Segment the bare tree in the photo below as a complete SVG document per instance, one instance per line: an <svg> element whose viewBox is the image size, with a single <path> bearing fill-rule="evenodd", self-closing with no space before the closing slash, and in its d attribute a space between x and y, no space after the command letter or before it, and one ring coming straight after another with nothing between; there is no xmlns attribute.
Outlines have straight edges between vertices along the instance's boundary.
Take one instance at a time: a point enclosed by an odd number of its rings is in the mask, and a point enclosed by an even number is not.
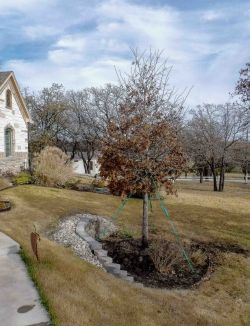
<svg viewBox="0 0 250 326"><path fill-rule="evenodd" d="M247 113L247 119L249 124L250 118L250 63L246 63L246 67L240 70L240 76L235 88L235 94L233 95L239 96L241 102L244 108L246 109ZM246 184L248 182L249 158L250 154L249 149L249 128L246 129L245 145L243 149L244 156L243 154L244 159L242 164L244 165L243 171L245 175L245 180Z"/></svg>
<svg viewBox="0 0 250 326"><path fill-rule="evenodd" d="M96 114L95 117L96 117L95 121L96 125L100 138L104 137L107 130L107 127L111 120L112 121L119 120L119 109L118 111L119 104L124 96L124 92L121 87L114 85L108 84L104 87L93 87L89 89L89 105Z"/></svg>
<svg viewBox="0 0 250 326"><path fill-rule="evenodd" d="M97 116L98 112L93 107L91 103L91 93L89 89L87 89L80 91L71 91L67 92L67 98L69 110L67 112L67 125L66 132L69 142L72 146L72 153L71 160L77 152L83 162L84 166L85 172L89 174L91 170L91 162L95 154L98 149L99 143L99 138L97 122Z"/></svg>
<svg viewBox="0 0 250 326"><path fill-rule="evenodd" d="M151 51L153 50L145 51L140 53L137 49L131 49L133 59L129 73L122 73L116 69L119 82L121 89L126 94L129 88L135 88L137 94L134 94L134 100L138 101L142 111L147 105L146 100L154 98L154 103L151 105L155 112L161 113L167 121L177 129L179 130L181 125L182 125L185 111L184 106L185 101L190 92L191 89L185 89L181 92L178 92L172 85L171 87L169 79L172 69L172 67L168 65L168 60L163 59L163 51Z"/></svg>
<svg viewBox="0 0 250 326"><path fill-rule="evenodd" d="M246 67L240 70L240 77L236 85L235 90L235 95L237 95L239 96L241 101L245 106L247 110L250 110L250 63L246 63Z"/></svg>
<svg viewBox="0 0 250 326"><path fill-rule="evenodd" d="M26 89L25 95L25 99L30 112L32 117L33 122L30 127L30 145L32 152L40 152L40 150L46 146L51 145L57 145L63 137L63 132L65 128L65 122L66 122L64 114L67 108L65 100L64 91L63 85L56 84L52 84L51 88L45 88L40 92L36 94L35 93L29 94Z"/></svg>
<svg viewBox="0 0 250 326"><path fill-rule="evenodd" d="M193 153L198 160L206 161L209 165L213 176L214 186L214 191L223 191L224 187L225 171L226 164L230 163L231 155L231 147L237 142L242 139L243 134L247 127L246 118L246 113L239 105L227 103L223 105L206 104L197 108L197 110L192 111L192 119L189 124L190 135L193 145ZM219 182L217 182L217 172L219 175Z"/></svg>
<svg viewBox="0 0 250 326"><path fill-rule="evenodd" d="M190 123L183 128L181 135L182 139L183 147L187 156L189 160L187 166L188 170L196 171L199 175L200 179L200 183L203 183L203 179L205 171L208 165L204 149L201 139L198 135L197 130L194 129L194 121L191 122L193 123Z"/></svg>
<svg viewBox="0 0 250 326"><path fill-rule="evenodd" d="M240 167L244 175L245 184L246 183L248 183L248 176L250 165L249 167L250 157L250 143L247 138L245 139L243 139L235 144L232 148L232 156L234 164Z"/></svg>

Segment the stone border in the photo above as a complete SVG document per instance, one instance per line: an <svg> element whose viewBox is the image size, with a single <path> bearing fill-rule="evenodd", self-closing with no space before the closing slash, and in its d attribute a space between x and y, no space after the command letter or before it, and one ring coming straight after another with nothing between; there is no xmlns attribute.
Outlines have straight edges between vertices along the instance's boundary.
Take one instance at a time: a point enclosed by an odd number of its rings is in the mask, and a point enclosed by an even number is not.
<svg viewBox="0 0 250 326"><path fill-rule="evenodd" d="M104 250L103 251L102 244L96 240L87 233L85 229L87 228L89 222L89 218L82 218L82 220L77 224L76 229L75 231L77 235L87 242L91 250L96 256L106 271L117 277L132 283L137 286L139 287L143 287L143 284L134 281L134 277L129 275L128 274L126 270L122 270L120 264L113 263L113 258L108 256L108 251Z"/></svg>

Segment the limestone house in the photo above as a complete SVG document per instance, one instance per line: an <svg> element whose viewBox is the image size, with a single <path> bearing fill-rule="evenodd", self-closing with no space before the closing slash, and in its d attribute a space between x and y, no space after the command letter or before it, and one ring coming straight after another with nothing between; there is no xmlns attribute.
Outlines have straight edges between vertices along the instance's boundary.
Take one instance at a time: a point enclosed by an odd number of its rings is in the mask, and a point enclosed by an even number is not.
<svg viewBox="0 0 250 326"><path fill-rule="evenodd" d="M31 121L30 116L21 93L13 71L0 72L0 174L8 171L15 172L19 171L22 168L28 168L28 123Z"/></svg>

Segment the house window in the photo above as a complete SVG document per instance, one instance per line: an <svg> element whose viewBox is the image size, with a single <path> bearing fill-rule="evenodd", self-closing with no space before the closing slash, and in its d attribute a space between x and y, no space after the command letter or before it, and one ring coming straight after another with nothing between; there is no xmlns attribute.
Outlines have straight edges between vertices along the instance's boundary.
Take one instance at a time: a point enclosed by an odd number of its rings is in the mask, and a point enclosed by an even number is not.
<svg viewBox="0 0 250 326"><path fill-rule="evenodd" d="M12 108L12 94L10 90L8 89L6 92L6 107L8 108Z"/></svg>
<svg viewBox="0 0 250 326"><path fill-rule="evenodd" d="M4 134L5 142L5 156L8 157L12 155L14 150L14 133L12 128L8 127L5 130Z"/></svg>

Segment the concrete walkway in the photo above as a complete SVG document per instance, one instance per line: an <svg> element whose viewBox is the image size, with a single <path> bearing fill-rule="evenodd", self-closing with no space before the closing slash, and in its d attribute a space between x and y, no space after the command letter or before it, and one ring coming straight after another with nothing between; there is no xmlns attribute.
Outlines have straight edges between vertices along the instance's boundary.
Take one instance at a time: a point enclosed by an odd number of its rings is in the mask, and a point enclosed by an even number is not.
<svg viewBox="0 0 250 326"><path fill-rule="evenodd" d="M50 325L49 317L45 309L40 303L38 294L28 274L25 266L18 253L20 249L19 244L4 234L0 232L0 326L45 326Z"/></svg>

